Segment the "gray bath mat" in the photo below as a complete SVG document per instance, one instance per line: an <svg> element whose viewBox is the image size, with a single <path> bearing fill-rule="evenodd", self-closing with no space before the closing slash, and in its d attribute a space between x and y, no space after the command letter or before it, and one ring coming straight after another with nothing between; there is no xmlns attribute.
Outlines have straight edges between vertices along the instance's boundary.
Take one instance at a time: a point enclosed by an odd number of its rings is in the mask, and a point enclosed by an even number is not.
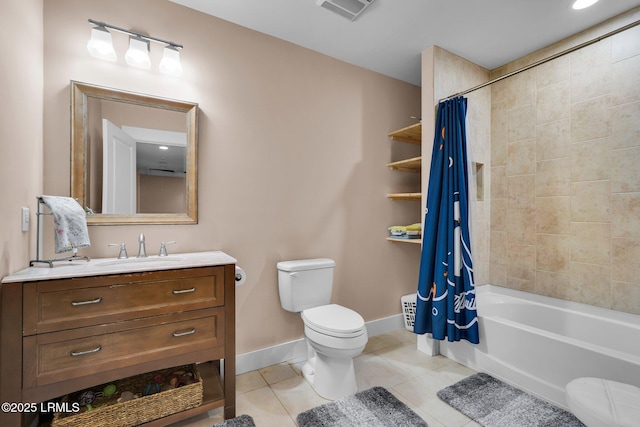
<svg viewBox="0 0 640 427"><path fill-rule="evenodd" d="M488 427L585 427L582 423L570 413L484 373L479 373L464 379L453 385L440 390L437 394L440 399L483 426Z"/></svg>
<svg viewBox="0 0 640 427"><path fill-rule="evenodd" d="M415 413L383 387L374 387L344 398L312 409L299 414L296 421L300 427L427 427L427 423Z"/></svg>
<svg viewBox="0 0 640 427"><path fill-rule="evenodd" d="M230 419L224 421L216 424L212 427L255 427L253 419L248 415L240 415L240 416Z"/></svg>

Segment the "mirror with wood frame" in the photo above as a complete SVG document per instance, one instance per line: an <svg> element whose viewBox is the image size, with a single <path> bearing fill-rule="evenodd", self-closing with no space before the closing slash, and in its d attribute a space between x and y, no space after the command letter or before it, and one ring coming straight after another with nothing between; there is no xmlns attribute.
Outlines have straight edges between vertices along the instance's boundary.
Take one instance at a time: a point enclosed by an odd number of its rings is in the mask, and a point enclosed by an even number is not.
<svg viewBox="0 0 640 427"><path fill-rule="evenodd" d="M198 104L157 97L72 81L71 85L71 197L76 198L87 213L87 224L92 225L137 224L197 224L197 126Z"/></svg>

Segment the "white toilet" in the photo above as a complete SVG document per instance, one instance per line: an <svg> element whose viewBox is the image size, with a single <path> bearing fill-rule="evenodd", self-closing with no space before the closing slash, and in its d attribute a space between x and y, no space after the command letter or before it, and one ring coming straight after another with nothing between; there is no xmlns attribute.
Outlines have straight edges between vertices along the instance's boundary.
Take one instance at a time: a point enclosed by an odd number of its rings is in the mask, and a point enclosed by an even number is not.
<svg viewBox="0 0 640 427"><path fill-rule="evenodd" d="M577 418L588 427L634 427L640 425L640 388L635 386L609 380L585 377L574 379L566 385L566 398L568 407Z"/></svg>
<svg viewBox="0 0 640 427"><path fill-rule="evenodd" d="M300 312L304 325L304 332L309 348L309 358L303 369L303 375L319 395L327 399L334 400L355 393L357 389L353 364L353 358L362 352L368 340L364 319L354 311L336 304L330 304L335 261L322 258L278 262L277 267L280 299L282 307L287 311Z"/></svg>

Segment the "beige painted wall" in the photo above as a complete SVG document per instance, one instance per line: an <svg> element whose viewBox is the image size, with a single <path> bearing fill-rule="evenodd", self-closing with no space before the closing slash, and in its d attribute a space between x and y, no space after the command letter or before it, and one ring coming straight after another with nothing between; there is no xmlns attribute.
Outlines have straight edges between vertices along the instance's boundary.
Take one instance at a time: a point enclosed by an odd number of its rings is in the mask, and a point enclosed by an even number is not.
<svg viewBox="0 0 640 427"><path fill-rule="evenodd" d="M42 183L43 57L43 11L42 0L7 0L2 2L2 13L0 13L0 26L4 41L0 46L0 55L3 59L0 69L0 92L2 96L0 107L0 182L2 182L0 210L0 277L25 267L31 254L35 254L35 233L22 232L20 228L20 207L31 207L31 228L35 230L35 201L42 189ZM14 44L12 40L20 41Z"/></svg>
<svg viewBox="0 0 640 427"><path fill-rule="evenodd" d="M177 240L178 244L168 249L174 252L222 250L235 257L248 274L247 282L237 289L237 351L241 353L302 338L302 323L297 315L281 310L277 288L276 262L283 260L311 257L331 257L337 261L333 301L357 310L368 321L400 313L400 296L416 291L419 254L418 246L387 243L387 226L415 220L415 205L389 201L385 194L416 185L414 177L388 170L386 163L411 153L386 138L388 132L412 123L410 116L420 115L420 88L395 80L165 1L151 0L108 2L98 0L47 0L44 4L44 193L69 195L69 80L74 80L199 103L199 224L187 226L90 226L92 246L84 252L94 257L116 256L107 243L127 243L130 254L135 254L138 233L146 233L148 253L156 253L161 241ZM88 17L184 44L181 56L185 74L181 78L169 78L156 71L162 48L152 44L152 70L144 71L128 67L123 60L127 37L114 32L114 43L120 60L113 64L90 57L85 47L91 32ZM12 270L27 264L26 250Z"/></svg>
<svg viewBox="0 0 640 427"><path fill-rule="evenodd" d="M640 127L640 26L624 32L495 84L492 88L492 131L491 208L491 283L631 313L640 313ZM640 19L640 8L632 12L494 71L496 76Z"/></svg>

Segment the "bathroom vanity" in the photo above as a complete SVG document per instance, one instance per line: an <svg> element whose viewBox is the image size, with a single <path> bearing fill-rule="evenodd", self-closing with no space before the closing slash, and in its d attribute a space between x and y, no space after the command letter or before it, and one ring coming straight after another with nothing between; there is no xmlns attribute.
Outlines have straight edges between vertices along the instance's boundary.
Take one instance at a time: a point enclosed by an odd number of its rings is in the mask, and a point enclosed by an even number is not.
<svg viewBox="0 0 640 427"><path fill-rule="evenodd" d="M31 267L3 279L0 294L0 402L37 404L69 393L134 375L175 366L196 363L203 380L203 403L198 407L148 423L149 426L163 426L223 406L225 418L235 417L235 259L222 252L200 252L159 257L118 259L95 259L89 262L78 261L47 267ZM3 410L0 414L0 425L4 427L27 425L36 417L31 411L9 412Z"/></svg>

